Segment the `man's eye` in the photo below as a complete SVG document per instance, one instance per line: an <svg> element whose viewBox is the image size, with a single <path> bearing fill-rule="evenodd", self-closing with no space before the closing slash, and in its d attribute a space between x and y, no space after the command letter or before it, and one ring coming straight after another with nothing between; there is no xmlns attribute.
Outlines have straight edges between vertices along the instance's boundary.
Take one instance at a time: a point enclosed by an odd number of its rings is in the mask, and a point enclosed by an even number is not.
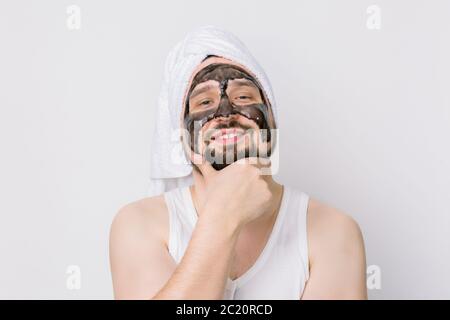
<svg viewBox="0 0 450 320"><path fill-rule="evenodd" d="M237 99L249 99L250 97L249 96L242 95L237 97L239 98Z"/></svg>
<svg viewBox="0 0 450 320"><path fill-rule="evenodd" d="M201 102L200 105L207 105L211 103L211 101L209 100L205 100Z"/></svg>

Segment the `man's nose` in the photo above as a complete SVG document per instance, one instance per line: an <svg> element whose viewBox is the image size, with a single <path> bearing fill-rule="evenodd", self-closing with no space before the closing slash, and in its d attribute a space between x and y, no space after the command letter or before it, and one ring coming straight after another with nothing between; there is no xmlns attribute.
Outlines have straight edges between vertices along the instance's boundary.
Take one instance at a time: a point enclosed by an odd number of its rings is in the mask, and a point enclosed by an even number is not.
<svg viewBox="0 0 450 320"><path fill-rule="evenodd" d="M232 114L236 113L236 112L233 107L228 98L225 94L221 99L217 110L214 115L214 117L227 117Z"/></svg>

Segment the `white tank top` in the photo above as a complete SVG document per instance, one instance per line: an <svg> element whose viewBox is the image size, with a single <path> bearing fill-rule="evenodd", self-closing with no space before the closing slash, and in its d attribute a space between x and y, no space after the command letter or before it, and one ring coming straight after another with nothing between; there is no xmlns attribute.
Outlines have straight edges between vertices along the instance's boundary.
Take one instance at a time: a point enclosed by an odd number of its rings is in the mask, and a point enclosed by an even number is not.
<svg viewBox="0 0 450 320"><path fill-rule="evenodd" d="M273 300L278 299L291 299L298 300L301 296L309 276L309 271L306 218L309 196L300 190L284 186L279 212L266 245L254 264L242 275L234 280L228 278L224 298L226 300L261 299ZM178 265L189 243L198 216L192 198L189 186L170 190L163 194L169 211L170 230L168 248L171 255Z"/></svg>

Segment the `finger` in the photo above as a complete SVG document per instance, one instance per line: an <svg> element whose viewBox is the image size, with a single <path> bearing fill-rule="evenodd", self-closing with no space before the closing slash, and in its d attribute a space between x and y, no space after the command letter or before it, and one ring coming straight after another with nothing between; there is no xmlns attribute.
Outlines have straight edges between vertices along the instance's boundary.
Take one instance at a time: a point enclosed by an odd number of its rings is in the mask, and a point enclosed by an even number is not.
<svg viewBox="0 0 450 320"><path fill-rule="evenodd" d="M257 162L254 164L253 164L257 169L258 167L259 174L260 176L264 176L271 175L271 160L270 158L266 158L260 157L261 158L257 158L253 159Z"/></svg>
<svg viewBox="0 0 450 320"><path fill-rule="evenodd" d="M254 157L250 157L246 158L242 158L235 162L235 164L239 165L242 164L247 164L255 166L259 168L267 168L271 166L271 162L270 158Z"/></svg>

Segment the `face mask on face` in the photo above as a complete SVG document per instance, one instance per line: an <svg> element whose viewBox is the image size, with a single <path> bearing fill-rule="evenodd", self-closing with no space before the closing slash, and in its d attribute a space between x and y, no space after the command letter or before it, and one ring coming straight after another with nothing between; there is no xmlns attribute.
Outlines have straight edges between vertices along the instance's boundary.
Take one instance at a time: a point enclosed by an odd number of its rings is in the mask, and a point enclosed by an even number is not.
<svg viewBox="0 0 450 320"><path fill-rule="evenodd" d="M265 132L264 139L269 144L271 140L270 129L268 122L269 117L268 104L265 99L263 92L257 80L240 67L227 64L217 63L209 65L196 74L193 80L186 99L184 119L184 124L190 135L191 148L194 152L199 153L199 147L198 142L199 132L208 121L220 117L226 118L232 115L238 114L256 123L261 132ZM225 128L240 127L246 130L251 129L242 125L237 121L231 120L225 125L218 126L214 129ZM210 161L216 170L222 169L229 164ZM244 157L249 157L249 149L243 156ZM235 155L234 162L239 156ZM196 87L203 82L203 86Z"/></svg>

